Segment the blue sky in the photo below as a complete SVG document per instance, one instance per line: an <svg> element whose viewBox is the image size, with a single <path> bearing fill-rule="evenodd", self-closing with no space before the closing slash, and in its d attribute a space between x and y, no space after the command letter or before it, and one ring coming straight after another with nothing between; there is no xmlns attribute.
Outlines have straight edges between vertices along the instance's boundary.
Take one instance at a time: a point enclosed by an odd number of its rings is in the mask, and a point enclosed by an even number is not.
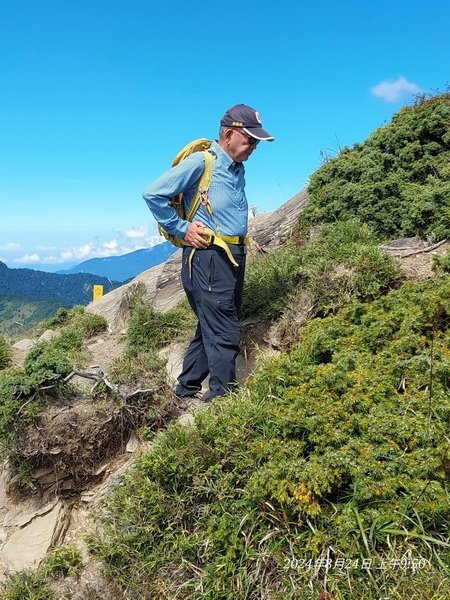
<svg viewBox="0 0 450 600"><path fill-rule="evenodd" d="M341 147L362 141L375 129L387 122L419 89L428 92L444 88L449 79L450 49L450 8L445 0L356 2L244 2L226 5L211 1L165 2L130 0L123 2L44 0L36 1L2 0L0 34L0 258L10 267L61 269L95 256L120 254L155 243L156 226L141 196L143 188L169 165L172 158L185 143L197 137L216 137L220 117L229 106L242 102L259 110L264 126L277 140L273 143L261 143L246 165L247 197L261 212L275 209L308 183L309 176L321 163L321 152L336 153Z"/></svg>

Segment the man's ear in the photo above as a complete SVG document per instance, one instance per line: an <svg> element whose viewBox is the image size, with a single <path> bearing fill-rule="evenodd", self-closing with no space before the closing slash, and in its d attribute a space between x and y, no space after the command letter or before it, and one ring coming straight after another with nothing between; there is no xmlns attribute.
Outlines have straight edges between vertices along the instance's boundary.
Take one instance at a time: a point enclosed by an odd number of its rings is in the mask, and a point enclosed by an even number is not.
<svg viewBox="0 0 450 600"><path fill-rule="evenodd" d="M231 139L231 137L233 133L233 130L230 128L225 131L225 139L228 143Z"/></svg>

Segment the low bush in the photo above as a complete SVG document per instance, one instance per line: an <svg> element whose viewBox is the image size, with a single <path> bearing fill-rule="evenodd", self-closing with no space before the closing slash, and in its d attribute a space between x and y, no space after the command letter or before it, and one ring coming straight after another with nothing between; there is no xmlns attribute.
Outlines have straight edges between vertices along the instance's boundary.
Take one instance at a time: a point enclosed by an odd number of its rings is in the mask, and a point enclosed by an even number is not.
<svg viewBox="0 0 450 600"><path fill-rule="evenodd" d="M158 312L149 304L144 299L145 288L141 286L135 290L133 296L129 299L130 315L126 337L127 343L127 353L131 354L159 349L173 341L184 338L194 327L196 320L194 315L187 302L183 301L164 313Z"/></svg>
<svg viewBox="0 0 450 600"><path fill-rule="evenodd" d="M16 433L16 424L19 419L29 420L35 415L38 404L38 389L42 382L39 377L27 375L21 371L15 368L10 367L0 371L0 457L3 459L12 446Z"/></svg>
<svg viewBox="0 0 450 600"><path fill-rule="evenodd" d="M331 159L312 175L309 189L309 204L301 218L302 226L306 228L314 224L358 217L362 222L369 223L377 234L387 238L417 235L435 240L450 236L450 210L448 204L450 193L450 93L444 93L428 99L420 99L415 105L404 108L394 116L391 123L375 131L364 143L343 149L337 157Z"/></svg>
<svg viewBox="0 0 450 600"><path fill-rule="evenodd" d="M338 309L353 299L368 301L378 297L397 282L400 276L399 268L394 260L378 250L378 240L369 227L356 220L352 220L324 226L315 238L308 240L294 240L251 264L247 272L242 313L244 317L256 314L262 315L271 320L280 316L289 308L292 296L294 300L299 289L308 292L313 306L310 316L325 315Z"/></svg>
<svg viewBox="0 0 450 600"><path fill-rule="evenodd" d="M99 315L88 313L83 306L75 306L71 309L61 308L58 309L55 316L48 320L41 323L40 329L43 331L47 329L60 329L62 328L74 330L81 334L82 338L89 338L107 330L108 326L106 319Z"/></svg>
<svg viewBox="0 0 450 600"><path fill-rule="evenodd" d="M70 545L54 547L49 554L45 558L41 567L41 569L46 576L56 577L67 576L75 576L80 571L83 562L80 550L76 546Z"/></svg>
<svg viewBox="0 0 450 600"><path fill-rule="evenodd" d="M66 311L61 309L59 317L61 321L61 331L57 337L49 341L38 342L28 353L24 361L23 369L8 367L0 371L0 432L2 456L8 455L14 452L20 423L27 423L39 416L43 406L46 402L53 401L62 395L69 396L73 394L72 387L64 383L64 379L74 368L82 365L87 357L83 345L84 335L89 328L86 323L92 323L90 314L86 321L83 310ZM84 327L80 324L85 323Z"/></svg>
<svg viewBox="0 0 450 600"><path fill-rule="evenodd" d="M4 337L0 335L0 370L3 369L11 364L11 350L10 346Z"/></svg>
<svg viewBox="0 0 450 600"><path fill-rule="evenodd" d="M11 576L7 582L3 586L4 590L0 596L1 600L57 600L54 592L49 582L44 574L40 571L30 571L28 572L21 572Z"/></svg>
<svg viewBox="0 0 450 600"><path fill-rule="evenodd" d="M436 273L441 275L450 273L450 250L445 255L433 257L433 271Z"/></svg>
<svg viewBox="0 0 450 600"><path fill-rule="evenodd" d="M109 376L115 383L133 388L133 387L163 389L166 383L166 372L165 367L166 361L155 350L149 350L136 353L125 353L114 361L110 367Z"/></svg>

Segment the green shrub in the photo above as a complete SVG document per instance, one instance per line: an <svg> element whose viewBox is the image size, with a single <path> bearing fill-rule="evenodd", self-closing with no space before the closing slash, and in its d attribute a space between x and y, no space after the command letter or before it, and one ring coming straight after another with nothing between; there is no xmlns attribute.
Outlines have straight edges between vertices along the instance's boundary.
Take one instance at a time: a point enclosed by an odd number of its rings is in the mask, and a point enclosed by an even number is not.
<svg viewBox="0 0 450 600"><path fill-rule="evenodd" d="M194 316L187 302L181 302L173 308L164 313L158 312L139 295L130 303L130 312L131 314L126 335L127 343L127 352L132 354L161 348L173 341L184 337L192 330L195 322Z"/></svg>
<svg viewBox="0 0 450 600"><path fill-rule="evenodd" d="M30 350L25 359L24 364L24 370L27 375L37 375L42 381L47 383L52 380L64 377L72 371L72 363L67 353L61 347L56 347L50 342L42 342Z"/></svg>
<svg viewBox="0 0 450 600"><path fill-rule="evenodd" d="M365 142L343 150L337 157L330 160L313 174L308 191L310 198L309 205L302 214L302 224L303 228L322 222L332 222L356 217L370 225L377 234L388 238L417 235L439 240L450 235L450 210L448 204L450 193L450 138L449 133L450 111L450 93L445 93L404 108L395 115L391 123L375 131Z"/></svg>
<svg viewBox="0 0 450 600"><path fill-rule="evenodd" d="M70 388L64 384L64 379L73 369L73 365L82 358L82 334L74 330L63 330L59 337L51 341L39 342L30 350L25 359L23 369L13 368L6 368L0 371L0 435L2 447L2 457L14 448L19 423L31 421L38 417L41 412L42 402L58 396L63 392L67 394Z"/></svg>
<svg viewBox="0 0 450 600"><path fill-rule="evenodd" d="M0 455L3 459L5 454L9 449L15 438L16 430L15 426L19 419L28 420L32 419L36 412L36 408L38 401L38 388L42 383L41 377L34 375L28 375L17 369L10 367L0 371Z"/></svg>
<svg viewBox="0 0 450 600"><path fill-rule="evenodd" d="M440 256L433 256L433 271L437 273L437 274L441 274L450 273L450 251L446 251L448 252L444 255Z"/></svg>
<svg viewBox="0 0 450 600"><path fill-rule="evenodd" d="M80 550L76 547L72 545L66 545L53 548L51 551L45 558L41 569L47 577L74 576L80 571L83 562Z"/></svg>
<svg viewBox="0 0 450 600"><path fill-rule="evenodd" d="M88 313L83 306L75 306L71 309L59 308L54 317L46 321L41 324L41 330L52 329L59 329L63 328L75 330L81 334L82 338L89 338L107 330L108 326L106 319L99 315Z"/></svg>
<svg viewBox="0 0 450 600"><path fill-rule="evenodd" d="M61 307L57 309L57 310L54 316L47 320L41 322L41 326L40 328L43 332L47 329L57 328L66 323L69 317L69 309Z"/></svg>
<svg viewBox="0 0 450 600"><path fill-rule="evenodd" d="M25 359L24 364L24 372L30 375L34 373L38 375L42 381L60 380L70 373L75 366L79 366L85 361L85 353L83 350L83 331L70 327L62 330L59 336L49 341L43 341L38 343L30 350Z"/></svg>
<svg viewBox="0 0 450 600"><path fill-rule="evenodd" d="M132 598L170 597L238 599L263 597L284 599L319 598L326 578L327 591L335 598L365 597L434 598L444 600L450 593L450 584L445 575L450 553L449 464L448 424L450 419L450 279L446 277L422 284L406 286L371 303L353 302L337 315L312 321L304 328L300 344L289 353L271 359L255 374L241 394L219 401L197 415L193 428L173 426L156 438L153 445L107 501L101 518L102 534L88 539L92 553L106 562L110 574L125 587ZM347 558L351 564L347 571L306 569L306 560ZM423 570L383 568L383 564L402 559L426 560ZM356 565L362 558L373 560L372 572Z"/></svg>
<svg viewBox="0 0 450 600"><path fill-rule="evenodd" d="M0 335L0 370L3 369L11 364L11 350L9 345L4 337Z"/></svg>
<svg viewBox="0 0 450 600"><path fill-rule="evenodd" d="M316 237L300 245L292 242L254 262L247 271L244 295L243 316L261 314L272 320L281 314L289 307L290 301L289 296L298 293L299 289L309 292L314 308L310 316L332 312L354 299L367 301L378 297L399 279L399 269L395 261L378 250L378 240L369 227L355 220L325 225Z"/></svg>
<svg viewBox="0 0 450 600"><path fill-rule="evenodd" d="M50 585L47 581L45 575L40 571L31 571L29 572L21 572L14 575L3 585L4 590L0 597L3 600L56 600L56 596Z"/></svg>
<svg viewBox="0 0 450 600"><path fill-rule="evenodd" d="M162 389L166 383L166 372L165 365L166 361L154 350L125 353L114 361L111 366L109 372L109 377L114 383L131 387L149 388Z"/></svg>

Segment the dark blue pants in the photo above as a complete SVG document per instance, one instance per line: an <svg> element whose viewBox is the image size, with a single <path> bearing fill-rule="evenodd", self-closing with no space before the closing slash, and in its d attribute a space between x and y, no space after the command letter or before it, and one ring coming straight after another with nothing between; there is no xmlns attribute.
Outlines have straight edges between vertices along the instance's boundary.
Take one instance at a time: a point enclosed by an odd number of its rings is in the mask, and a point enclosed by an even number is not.
<svg viewBox="0 0 450 600"><path fill-rule="evenodd" d="M239 349L240 338L238 317L242 301L246 247L237 245L229 245L230 249L239 267L233 266L224 251L216 246L211 246L203 250L196 250L193 256L191 274L189 272L189 257L193 248L187 247L183 248L182 270L181 275L183 286L189 302L198 319L196 333L188 348L175 392L179 396L190 396L200 391L205 378L210 374L208 400L223 395L233 387L236 381L235 364Z"/></svg>

